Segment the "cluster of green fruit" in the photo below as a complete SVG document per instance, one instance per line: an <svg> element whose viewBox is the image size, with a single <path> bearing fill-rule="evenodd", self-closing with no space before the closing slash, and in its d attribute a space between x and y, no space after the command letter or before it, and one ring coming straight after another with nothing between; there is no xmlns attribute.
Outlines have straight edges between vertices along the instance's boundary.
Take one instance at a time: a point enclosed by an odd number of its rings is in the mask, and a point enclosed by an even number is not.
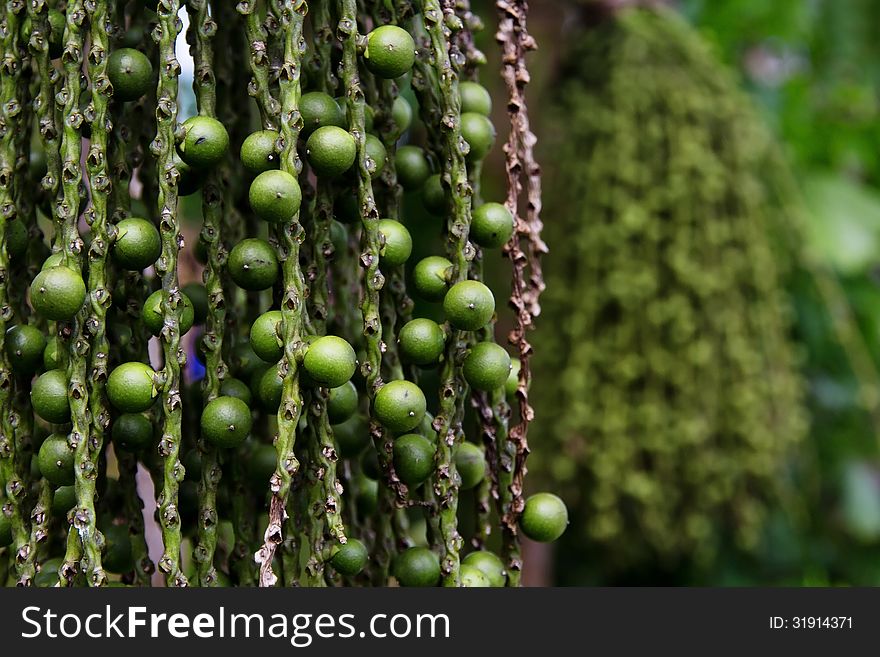
<svg viewBox="0 0 880 657"><path fill-rule="evenodd" d="M460 248L412 262L414 222L401 220L401 198L421 199L426 213L448 219L463 199L467 207L464 240L478 248L478 259L515 239L515 219L506 205L489 202L471 207L471 193L451 185L451 158L435 138L417 146L415 135L448 129L428 122L413 131L417 104L423 119L441 102L442 88L415 84L414 64L440 78L440 65L422 46L441 35L448 56L457 50L454 33L432 20L436 3L412 3L398 15L380 7L357 17L359 25L374 25L357 43L357 61L340 64L341 80L265 77L274 64L296 71L303 53L289 52L306 15L304 2L246 2L236 9L203 0L190 1L191 46L198 69L194 85L201 112L175 126L173 149L162 150L163 88L176 82L176 70L156 57L173 50L177 1L163 0L152 7L99 2L87 15L95 39L102 11L127 30L109 31L112 53L89 59L91 83L81 91L87 104L55 102L65 127L60 140L41 130L42 140L60 149L64 175L53 181L52 158L39 176L56 198L34 198L30 215L24 173L14 189L22 235L14 239L12 219L4 226L11 266L32 277L28 291L4 287L17 309L2 346L5 372L14 374L16 390L1 410L32 419L16 423L4 454L0 557L13 582L105 584L104 571L121 574L125 583L148 584L152 571L138 510L144 493L133 477L139 463L154 479L165 552L158 565L171 585L266 584L252 557L262 543L272 548L264 568L281 570L285 584L397 583L404 585L504 586L512 563L482 546L461 560L435 526L444 506L431 495L437 481L487 496L501 462L464 436L462 425L468 391L505 394L514 404L520 365L492 336L497 304L492 290L459 266ZM28 16L29 71L38 78L71 63L59 56L84 43L75 1L64 13L38 5ZM456 81L454 123L467 166L477 168L496 142L490 93L476 81ZM183 242L171 197L202 196L205 226L190 254L205 266L205 284L175 285ZM523 533L537 541L554 541L568 523L566 506L553 494L539 493L526 500L519 521ZM238 43L243 22L270 43L268 59L253 57L257 41L235 56L251 55L247 74L212 61L207 43ZM311 14L315 59L326 72L346 40L321 40L331 18L345 23L355 3L345 0ZM374 292L385 308L398 289L374 282L395 279L422 303L442 305L443 322L411 315L410 306L393 302L376 329L370 323ZM86 234L65 206L78 190L66 159L75 147L89 153L89 198L80 209L92 229ZM463 382L452 413L442 407L430 414L432 386L420 373L446 367ZM154 104L159 130L127 139L92 118L101 107L122 124ZM201 382L189 369L179 391L172 367L186 363L185 350L209 371ZM304 299L329 295L328 318L287 297L304 283ZM288 514L278 554L270 538L276 499ZM125 176L101 163L119 157L141 184L134 198ZM95 200L103 175L116 187L103 211ZM41 243L48 232L52 255L27 251L30 236ZM206 109L205 81L229 116ZM373 202L372 185L382 190L374 221L362 199ZM232 105L247 87L257 102L242 109ZM454 441L454 459L443 463L438 444ZM151 340L166 348L161 368L148 347ZM181 568L181 532L193 551ZM280 117L270 109L277 98L293 112ZM355 79L371 104L367 105L348 87ZM100 355L95 335L114 336ZM251 516L269 511L268 521L256 529ZM168 357L171 344L182 345L178 363ZM220 203L220 222L209 224L209 212ZM34 46L49 26L48 49ZM102 138L108 153L92 156ZM100 530L78 534L81 522ZM325 228L331 237L326 247L318 233ZM390 488L404 485L396 504ZM411 81L415 94L399 94ZM321 203L330 214L321 225Z"/></svg>

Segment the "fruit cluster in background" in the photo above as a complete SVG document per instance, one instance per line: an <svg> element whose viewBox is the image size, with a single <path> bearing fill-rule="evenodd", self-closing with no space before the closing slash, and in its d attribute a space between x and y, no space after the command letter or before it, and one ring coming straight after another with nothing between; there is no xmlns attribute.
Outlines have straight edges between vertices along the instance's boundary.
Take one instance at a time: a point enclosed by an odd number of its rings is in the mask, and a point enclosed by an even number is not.
<svg viewBox="0 0 880 657"><path fill-rule="evenodd" d="M528 35L525 2L498 2L511 128L506 150L509 197L485 202L480 195L481 163L496 143L491 97L477 79L485 59L472 38L483 25L465 2L246 0L236 4L200 0L7 2L2 14L5 64L0 139L0 336L0 480L0 581L25 585L149 585L157 568L169 586L292 585L516 586L521 578L520 532L537 541L555 541L568 525L567 508L553 493L522 494L530 409L527 339L541 290L540 188L523 96ZM197 115L178 122L180 7L188 13ZM483 260L503 254L512 261L512 293L481 283ZM495 340L496 293L512 299L514 356ZM178 198L201 198L202 232L192 244L182 238ZM142 508L147 507L161 528L163 553L155 565L148 556ZM445 250L417 260L412 257L415 230L441 234ZM419 198L435 223L413 226L403 211L403 196ZM180 284L179 270L185 257L204 264L203 283ZM414 316L412 296L437 308L435 319ZM137 471L150 474L157 499L145 499ZM461 490L472 491L473 509L459 508ZM197 381L187 360L196 359L205 376ZM185 350L190 331L200 335L192 354Z"/></svg>

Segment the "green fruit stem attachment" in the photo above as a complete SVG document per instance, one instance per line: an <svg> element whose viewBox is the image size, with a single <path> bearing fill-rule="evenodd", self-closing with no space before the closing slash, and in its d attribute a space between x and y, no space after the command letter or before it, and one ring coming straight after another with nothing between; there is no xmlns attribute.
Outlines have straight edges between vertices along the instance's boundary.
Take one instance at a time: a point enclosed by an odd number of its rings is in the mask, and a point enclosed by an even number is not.
<svg viewBox="0 0 880 657"><path fill-rule="evenodd" d="M208 314L202 344L205 356L205 377L203 383L203 399L205 405L220 395L220 388L227 375L228 369L223 357L226 316L222 277L227 255L223 239L223 188L219 173L214 169L208 173L201 191L203 222L200 238L204 244L207 257L204 280L208 301ZM217 586L217 574L214 565L219 517L217 507L217 488L222 475L217 449L201 437L198 444L202 463L199 492L198 539L194 552L200 586ZM190 19L190 28L187 34L194 60L194 75L193 86L200 115L216 119L216 77L214 71L214 56L213 39L217 31L217 24L210 14L208 0L190 0L187 5Z"/></svg>
<svg viewBox="0 0 880 657"><path fill-rule="evenodd" d="M271 498L269 512L269 521L261 547L254 556L260 567L259 586L274 586L278 579L271 568L277 546L283 542L283 528L292 478L300 466L293 449L303 404L299 381L299 365L301 361L301 336L305 303L305 285L299 263L300 246L305 237L298 212L279 229L279 258L282 264L281 329L284 353L280 371L283 378L282 397L278 413L278 435L275 443L278 461L276 469L270 479ZM296 177L303 166L298 158L296 146L302 122L298 107L301 93L300 78L302 53L305 46L302 35L303 25L308 6L303 0L273 0L272 6L279 21L284 53L279 74L281 109L280 131L284 144L280 162L282 170Z"/></svg>
<svg viewBox="0 0 880 657"><path fill-rule="evenodd" d="M510 445L499 445L498 461L499 483L499 513L501 517L504 561L507 568L509 586L519 586L522 563L517 534L517 521L524 507L523 482L529 450L527 439L528 427L535 415L527 397L531 378L529 360L532 350L525 333L533 327L534 318L540 313L539 297L544 288L540 259L548 249L541 239L541 192L540 169L534 155L535 136L530 129L525 97L525 87L529 78L525 61L526 53L536 49L536 43L527 30L526 21L528 8L525 0L497 0L499 27L496 38L502 49L502 75L508 91L507 107L511 129L505 148L508 193L505 205L515 218L515 233L503 250L512 263L512 290L509 304L516 314L516 325L509 335L509 341L519 352L520 364L519 379L516 393L519 409L518 421L510 428L508 440ZM524 186L526 215L519 213L520 197Z"/></svg>
<svg viewBox="0 0 880 657"><path fill-rule="evenodd" d="M364 270L361 308L366 349L366 358L360 369L366 381L368 395L372 401L381 383L383 340L380 312L380 294L386 280L379 269L380 235L378 228L379 215L373 193L367 162L365 116L365 98L358 71L358 52L360 40L357 29L357 0L340 0L338 7L339 19L337 35L343 45L342 74L349 130L355 139L357 150L356 160L358 179L357 200L361 215L362 233L360 262ZM392 491L388 486L380 486L378 519L376 525L375 569L373 579L375 584L384 585L387 581L393 549L393 529L391 525ZM380 458L380 465L384 473L391 471L390 450L391 435L374 419L370 421L370 433Z"/></svg>
<svg viewBox="0 0 880 657"><path fill-rule="evenodd" d="M29 542L29 532L25 519L25 502L27 487L19 467L14 425L12 419L13 374L6 352L5 343L7 322L12 319L12 310L8 296L10 276L6 224L17 217L15 189L18 180L16 174L16 141L21 115L24 110L23 101L19 99L19 81L24 64L20 56L19 27L24 11L24 2L7 2L0 18L3 29L3 61L0 70L0 93L4 99L0 116L0 477L5 487L0 511L10 519L13 535L11 558L20 585L30 585L34 577L32 547Z"/></svg>
<svg viewBox="0 0 880 657"><path fill-rule="evenodd" d="M280 104L272 95L269 79L270 58L268 48L268 39L269 35L265 25L260 19L258 0L243 0L236 5L237 11L245 17L245 32L249 50L249 63L252 76L247 88L249 94L256 100L261 119L262 129L277 130L279 122Z"/></svg>
<svg viewBox="0 0 880 657"><path fill-rule="evenodd" d="M71 447L76 451L78 464L76 469L77 507L69 517L71 522L64 562L59 570L61 586L71 585L80 564L90 586L104 585L106 579L101 563L102 537L95 527L94 494L97 457L93 461L89 454L99 454L90 444L89 398L87 369L90 351L87 324L90 304L85 304L68 325L59 327L59 334L67 340L69 392L72 425L68 439ZM86 117L80 107L80 79L84 55L84 25L87 17L81 0L68 3L66 15L66 41L61 58L63 69L62 87L58 98L63 99L62 116L63 130L61 148L62 163L61 176L62 195L56 209L61 231L63 262L75 272L81 272L83 242L79 233L78 223L83 173L81 169L81 127Z"/></svg>
<svg viewBox="0 0 880 657"><path fill-rule="evenodd" d="M159 453L162 458L162 488L159 498L159 522L161 526L164 550L157 567L165 574L167 585L178 587L187 586L188 582L180 566L181 521L178 496L184 470L179 460L182 421L181 368L185 363L185 354L180 345L180 318L183 304L178 279L178 255L182 242L177 212L178 199L177 186L179 175L174 163L175 137L178 109L177 104L180 64L176 57L175 46L179 28L179 0L159 0L157 7L158 23L152 35L158 44L158 61L159 79L157 89L156 119L157 133L149 148L157 159L159 228L162 241L162 252L154 268L161 277L164 326L160 335L164 357L164 367L159 376L163 422L162 434L159 444Z"/></svg>
<svg viewBox="0 0 880 657"><path fill-rule="evenodd" d="M441 161L445 187L451 191L452 206L447 223L447 256L453 264L450 285L467 279L470 261L475 257L474 247L468 241L473 190L469 181L460 127L461 117L458 83L459 72L452 62L461 59L452 32L463 27L452 9L453 3L445 3L442 10L437 0L422 0L422 11L431 46L429 56L435 72L442 119L442 154ZM468 391L461 372L461 362L467 346L467 336L463 331L452 330L446 346L441 374L440 405L434 424L438 438L432 487L437 508L435 548L441 555L441 570L444 586L460 586L460 550L463 542L457 526L458 489L461 481L452 458L456 447L463 439L461 424Z"/></svg>

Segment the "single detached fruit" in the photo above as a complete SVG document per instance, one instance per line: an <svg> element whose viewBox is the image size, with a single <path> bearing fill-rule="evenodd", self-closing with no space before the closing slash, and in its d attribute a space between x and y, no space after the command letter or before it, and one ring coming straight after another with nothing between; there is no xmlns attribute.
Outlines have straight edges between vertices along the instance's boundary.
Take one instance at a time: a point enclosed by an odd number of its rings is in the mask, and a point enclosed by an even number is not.
<svg viewBox="0 0 880 657"><path fill-rule="evenodd" d="M356 508L359 515L363 517L371 516L376 513L378 502L378 482L363 476L357 479L357 483L355 499Z"/></svg>
<svg viewBox="0 0 880 657"><path fill-rule="evenodd" d="M463 490L471 489L484 479L486 472L486 463L484 454L481 448L471 443L464 442L456 449L454 457L455 464L462 481L460 488Z"/></svg>
<svg viewBox="0 0 880 657"><path fill-rule="evenodd" d="M181 158L190 166L200 169L208 169L218 165L227 152L229 145L229 135L222 123L213 118L205 116L196 116L184 121L183 126L186 133L184 140L178 147Z"/></svg>
<svg viewBox="0 0 880 657"><path fill-rule="evenodd" d="M240 159L242 163L250 172L257 174L272 170L277 169L279 164L279 155L276 150L276 144L280 134L273 130L261 130L252 133L245 138L240 149Z"/></svg>
<svg viewBox="0 0 880 657"><path fill-rule="evenodd" d="M40 472L50 483L56 486L69 486L74 484L75 478L74 466L75 462L75 451L68 442L67 436L57 433L51 435L45 439L38 452L38 461Z"/></svg>
<svg viewBox="0 0 880 657"><path fill-rule="evenodd" d="M310 344L303 361L304 369L312 379L320 385L332 388L337 388L349 381L354 374L357 366L357 358L354 350L346 340L336 336L322 336Z"/></svg>
<svg viewBox="0 0 880 657"><path fill-rule="evenodd" d="M395 439L393 446L393 460L395 472L403 483L409 486L417 486L428 478L432 472L435 447L427 438L418 434L405 434Z"/></svg>
<svg viewBox="0 0 880 657"><path fill-rule="evenodd" d="M58 486L53 492L53 496L51 508L53 514L57 517L65 517L70 509L76 505L75 485Z"/></svg>
<svg viewBox="0 0 880 657"><path fill-rule="evenodd" d="M306 138L321 126L334 126L342 128L346 126L345 116L340 106L332 96L322 92L307 92L300 97L299 109L303 122L302 135Z"/></svg>
<svg viewBox="0 0 880 657"><path fill-rule="evenodd" d="M56 369L62 366L62 357L65 350L60 338L56 336L50 338L47 343L43 353L43 366L44 370L49 370Z"/></svg>
<svg viewBox="0 0 880 657"><path fill-rule="evenodd" d="M488 577L477 567L463 563L460 568L461 586L467 588L488 588L492 586Z"/></svg>
<svg viewBox="0 0 880 657"><path fill-rule="evenodd" d="M203 284L196 282L192 282L185 285L181 288L182 293L189 299L193 307L194 319L194 324L199 325L204 324L207 318L209 309L209 302L206 288Z"/></svg>
<svg viewBox="0 0 880 657"><path fill-rule="evenodd" d="M392 267L400 266L406 262L411 254L413 245L410 233L402 223L389 219L381 219L378 225L379 232L385 240L380 250L380 260L384 265Z"/></svg>
<svg viewBox="0 0 880 657"><path fill-rule="evenodd" d="M440 564L437 555L427 548L423 547L411 547L399 554L393 563L393 573L402 587L429 587L437 585L440 576Z"/></svg>
<svg viewBox="0 0 880 657"><path fill-rule="evenodd" d="M406 191L416 191L421 190L431 173L430 164L423 150L419 146L407 145L398 148L395 157L395 165L398 181Z"/></svg>
<svg viewBox="0 0 880 657"><path fill-rule="evenodd" d="M511 370L511 358L504 348L493 342L480 342L473 345L463 363L463 372L466 382L475 390L490 392L500 388L505 385Z"/></svg>
<svg viewBox="0 0 880 657"><path fill-rule="evenodd" d="M410 431L419 425L426 411L426 400L423 392L416 384L403 380L396 380L386 384L376 393L374 401L374 410L376 418L388 429L394 433L404 433Z"/></svg>
<svg viewBox="0 0 880 657"><path fill-rule="evenodd" d="M86 288L82 276L77 272L65 266L54 266L42 270L34 279L30 288L30 295L31 303L35 310L46 319L61 321L71 320L81 308L86 296Z"/></svg>
<svg viewBox="0 0 880 657"><path fill-rule="evenodd" d="M200 425L204 436L210 443L221 448L230 448L241 444L250 433L252 422L251 412L248 406L240 399L225 396L216 398L207 404L202 413Z"/></svg>
<svg viewBox="0 0 880 657"><path fill-rule="evenodd" d="M490 289L482 283L477 281L467 280L454 284L446 294L443 301L443 307L447 318L454 328L471 331L479 329L489 322L495 311L495 299Z"/></svg>
<svg viewBox="0 0 880 657"><path fill-rule="evenodd" d="M120 365L111 372L107 381L106 390L108 398L113 407L123 413L140 413L150 409L158 393L154 380L156 372L148 365L141 362L128 362Z"/></svg>
<svg viewBox="0 0 880 657"><path fill-rule="evenodd" d="M357 148L354 137L345 129L335 126L324 126L315 130L308 139L306 145L306 152L308 160L312 168L318 176L329 177L338 177L352 167L356 158Z"/></svg>
<svg viewBox="0 0 880 657"><path fill-rule="evenodd" d="M283 355L283 348L281 343L279 326L282 321L282 313L278 310L273 310L262 314L253 323L250 333L250 344L257 356L267 363L277 363Z"/></svg>
<svg viewBox="0 0 880 657"><path fill-rule="evenodd" d="M526 500L524 509L520 519L520 527L525 535L534 541L543 542L552 542L559 538L564 532L568 523L568 513L565 503L556 495L542 491L531 496Z"/></svg>
<svg viewBox="0 0 880 657"><path fill-rule="evenodd" d="M459 84L459 91L461 102L461 113L477 113L488 117L491 113L492 107L492 99L487 89L478 83L470 81L464 81Z"/></svg>
<svg viewBox="0 0 880 657"><path fill-rule="evenodd" d="M280 375L278 365L270 365L257 371L254 375L252 387L252 394L259 402L264 410L270 413L277 413L281 402L283 390L283 380Z"/></svg>
<svg viewBox="0 0 880 657"><path fill-rule="evenodd" d="M516 393L519 382L519 373L521 364L519 358L511 357L511 369L505 384L505 394L509 397L513 397Z"/></svg>
<svg viewBox="0 0 880 657"><path fill-rule="evenodd" d="M419 261L413 269L412 282L418 296L427 301L442 301L450 288L447 278L453 264L446 258L439 256L430 256Z"/></svg>
<svg viewBox="0 0 880 657"><path fill-rule="evenodd" d="M422 198L424 207L432 214L438 216L444 215L448 208L449 200L446 189L443 184L440 174L435 174L428 177L423 186L422 191Z"/></svg>
<svg viewBox="0 0 880 657"><path fill-rule="evenodd" d="M145 327L155 336L159 336L164 326L164 317L163 296L161 288L152 293L146 300L142 309L142 319ZM193 326L195 319L195 313L193 303L186 294L181 293L181 302L178 307L182 309L179 322L179 331L181 336L186 334Z"/></svg>
<svg viewBox="0 0 880 657"><path fill-rule="evenodd" d="M237 398L250 405L252 398L251 390L242 380L235 378L225 378L220 387L220 394L223 396L229 396Z"/></svg>
<svg viewBox="0 0 880 657"><path fill-rule="evenodd" d="M415 60L415 44L411 34L396 26L386 25L372 30L367 36L367 45L364 55L368 69L377 76L387 79L395 79L411 70Z"/></svg>
<svg viewBox="0 0 880 657"><path fill-rule="evenodd" d="M411 125L413 117L413 109L409 102L402 96L398 96L393 102L392 107L392 118L395 124L395 133L399 135L408 130Z"/></svg>
<svg viewBox="0 0 880 657"><path fill-rule="evenodd" d="M495 143L496 133L494 126L486 116L472 112L461 114L461 131L463 139L468 142L470 149L466 159L471 162L476 162L485 158Z"/></svg>
<svg viewBox="0 0 880 657"><path fill-rule="evenodd" d="M153 426L151 421L145 416L139 413L123 413L117 417L113 423L111 434L114 445L124 450L131 451L137 451L151 445L153 441Z"/></svg>
<svg viewBox="0 0 880 657"><path fill-rule="evenodd" d="M446 338L445 334L440 326L432 320L424 318L417 318L406 323L401 329L398 336L398 345L401 358L407 362L422 366L432 365L437 363L444 350Z"/></svg>
<svg viewBox="0 0 880 657"><path fill-rule="evenodd" d="M329 421L333 424L339 424L346 421L357 411L358 405L358 392L353 382L349 381L341 386L330 389L327 404L327 410Z"/></svg>
<svg viewBox="0 0 880 657"><path fill-rule="evenodd" d="M30 396L32 408L38 416L49 423L64 424L70 420L70 412L68 386L69 380L66 371L59 369L55 369L46 372L37 378L32 385Z"/></svg>
<svg viewBox="0 0 880 657"><path fill-rule="evenodd" d="M39 369L43 361L43 355L46 345L46 340L42 332L34 326L25 324L11 327L6 331L6 352L14 373L21 375L31 375Z"/></svg>
<svg viewBox="0 0 880 657"><path fill-rule="evenodd" d="M504 205L490 201L474 209L469 237L473 242L485 248L499 248L508 242L514 231L514 219L510 212Z"/></svg>
<svg viewBox="0 0 880 657"><path fill-rule="evenodd" d="M134 271L140 271L154 264L161 254L161 239L157 228L150 222L145 219L136 217L129 217L116 224L116 237L111 250L115 262L124 269Z"/></svg>
<svg viewBox="0 0 880 657"><path fill-rule="evenodd" d="M371 134L367 134L365 138L365 148L367 156L372 163L370 173L371 179L376 177L383 171L387 158L387 150L379 138Z"/></svg>
<svg viewBox="0 0 880 657"><path fill-rule="evenodd" d="M128 525L112 525L103 526L102 531L105 538L105 550L102 560L102 565L108 572L120 574L131 570L134 565L132 554L132 547Z"/></svg>
<svg viewBox="0 0 880 657"><path fill-rule="evenodd" d="M299 210L302 199L301 189L295 177L285 171L277 170L270 170L259 174L251 184L249 191L249 200L251 208L259 218L270 223L288 222Z"/></svg>
<svg viewBox="0 0 880 657"><path fill-rule="evenodd" d="M230 277L240 287L246 290L257 291L268 289L272 287L279 278L279 263L275 250L267 241L257 238L248 238L235 245L229 254L227 266Z"/></svg>
<svg viewBox="0 0 880 657"><path fill-rule="evenodd" d="M504 565L502 561L495 553L485 550L480 550L468 554L462 561L462 565L467 565L479 569L488 578L490 586L495 587L504 587L506 583L506 575Z"/></svg>
<svg viewBox="0 0 880 657"><path fill-rule="evenodd" d="M358 539L349 537L344 545L338 546L338 550L331 558L331 565L340 573L346 576L353 577L362 571L368 560L368 553L364 544Z"/></svg>
<svg viewBox="0 0 880 657"><path fill-rule="evenodd" d="M107 75L113 87L113 97L119 101L131 101L136 100L142 96L153 86L152 77L152 66L148 57L139 51L132 48L122 48L114 51L110 56L107 62Z"/></svg>

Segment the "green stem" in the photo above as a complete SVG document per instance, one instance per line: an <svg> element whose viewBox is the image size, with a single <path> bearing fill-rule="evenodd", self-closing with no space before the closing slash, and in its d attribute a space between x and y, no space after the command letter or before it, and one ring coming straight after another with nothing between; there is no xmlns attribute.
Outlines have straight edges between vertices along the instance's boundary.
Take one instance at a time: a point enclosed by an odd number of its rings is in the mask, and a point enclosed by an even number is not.
<svg viewBox="0 0 880 657"><path fill-rule="evenodd" d="M257 0L244 0L236 5L237 11L245 16L245 32L249 47L249 61L252 78L248 86L248 93L256 100L263 128L269 130L276 130L278 125L278 117L280 110L280 104L272 95L269 80L269 71L268 32L260 20Z"/></svg>

